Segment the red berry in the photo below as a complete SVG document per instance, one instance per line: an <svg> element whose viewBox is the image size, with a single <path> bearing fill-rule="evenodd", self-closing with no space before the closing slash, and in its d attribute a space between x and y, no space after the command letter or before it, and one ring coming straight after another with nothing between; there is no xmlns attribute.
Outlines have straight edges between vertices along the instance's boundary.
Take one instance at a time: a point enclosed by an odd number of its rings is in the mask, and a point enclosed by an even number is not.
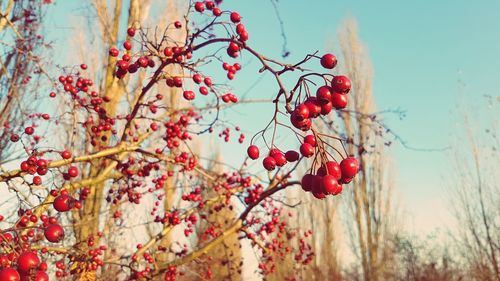
<svg viewBox="0 0 500 281"><path fill-rule="evenodd" d="M13 142L15 142L19 141L19 135L15 134L13 134L10 136L10 140Z"/></svg>
<svg viewBox="0 0 500 281"><path fill-rule="evenodd" d="M337 58L332 54L329 53L322 56L320 62L323 67L328 69L332 69L336 66L337 62Z"/></svg>
<svg viewBox="0 0 500 281"><path fill-rule="evenodd" d="M19 257L17 261L18 270L26 273L33 269L37 268L40 262L39 258L35 252L23 252Z"/></svg>
<svg viewBox="0 0 500 281"><path fill-rule="evenodd" d="M337 180L334 176L330 175L327 175L322 178L322 184L323 192L327 194L337 194L341 188L341 187Z"/></svg>
<svg viewBox="0 0 500 281"><path fill-rule="evenodd" d="M309 111L309 118L316 118L321 112L321 107L316 98L317 97L310 97L303 103L308 107Z"/></svg>
<svg viewBox="0 0 500 281"><path fill-rule="evenodd" d="M304 104L301 104L297 106L294 111L297 117L301 120L309 118L309 107Z"/></svg>
<svg viewBox="0 0 500 281"><path fill-rule="evenodd" d="M57 211L62 212L66 212L72 209L74 205L74 199L70 196L65 194L57 196L54 200L53 205L53 206Z"/></svg>
<svg viewBox="0 0 500 281"><path fill-rule="evenodd" d="M346 107L348 102L347 95L342 94L335 92L332 95L332 106L337 109L342 109Z"/></svg>
<svg viewBox="0 0 500 281"><path fill-rule="evenodd" d="M72 166L68 169L68 173L70 177L77 177L78 175L78 168L74 166Z"/></svg>
<svg viewBox="0 0 500 281"><path fill-rule="evenodd" d="M304 142L309 144L313 146L314 147L318 146L317 145L316 137L313 135L306 135L304 138Z"/></svg>
<svg viewBox="0 0 500 281"><path fill-rule="evenodd" d="M314 178L315 176L311 174L305 174L302 178L301 183L302 189L307 192L312 191L314 182Z"/></svg>
<svg viewBox="0 0 500 281"><path fill-rule="evenodd" d="M186 100L190 101L188 100L193 100L195 97L195 93L192 91L185 91L183 92L183 96Z"/></svg>
<svg viewBox="0 0 500 281"><path fill-rule="evenodd" d="M308 158L314 155L314 148L311 144L307 143L303 143L300 147L300 151L303 156Z"/></svg>
<svg viewBox="0 0 500 281"><path fill-rule="evenodd" d="M205 7L203 3L201 2L196 2L194 8L195 6L195 10L200 13L204 11Z"/></svg>
<svg viewBox="0 0 500 281"><path fill-rule="evenodd" d="M239 23L241 21L241 17L239 13L235 12L233 12L230 14L230 18L233 23Z"/></svg>
<svg viewBox="0 0 500 281"><path fill-rule="evenodd" d="M326 170L328 174L333 176L338 180L342 179L341 178L341 170L340 166L337 162L333 161L328 161L326 164Z"/></svg>
<svg viewBox="0 0 500 281"><path fill-rule="evenodd" d="M330 102L331 100L331 91L330 87L326 86L322 86L318 88L316 92L316 97L318 101L320 104L324 104Z"/></svg>
<svg viewBox="0 0 500 281"><path fill-rule="evenodd" d="M343 178L352 178L357 174L359 167L359 163L357 159L353 157L348 157L341 161L340 166L342 177Z"/></svg>
<svg viewBox="0 0 500 281"><path fill-rule="evenodd" d="M214 8L213 11L213 15L217 17L221 15L222 13L222 11L218 8Z"/></svg>
<svg viewBox="0 0 500 281"><path fill-rule="evenodd" d="M61 241L64 237L64 229L58 224L51 224L47 226L44 231L44 235L47 240L53 243L57 243Z"/></svg>
<svg viewBox="0 0 500 281"><path fill-rule="evenodd" d="M0 271L0 281L20 281L20 275L17 270L16 270L13 268L5 268L1 270Z"/></svg>
<svg viewBox="0 0 500 281"><path fill-rule="evenodd" d="M333 107L332 103L331 102L327 102L327 103L321 105L321 115L326 115L330 113L332 111Z"/></svg>
<svg viewBox="0 0 500 281"><path fill-rule="evenodd" d="M49 277L48 277L47 273L46 273L43 271L39 271L36 273L35 280L36 281L49 281Z"/></svg>
<svg viewBox="0 0 500 281"><path fill-rule="evenodd" d="M127 32L128 36L133 37L135 36L135 29L131 27L127 29Z"/></svg>
<svg viewBox="0 0 500 281"><path fill-rule="evenodd" d="M174 23L174 27L178 29L182 27L182 23L179 21L175 21Z"/></svg>
<svg viewBox="0 0 500 281"><path fill-rule="evenodd" d="M70 159L71 157L71 153L69 151L65 150L66 151L61 152L61 155L63 159Z"/></svg>
<svg viewBox="0 0 500 281"><path fill-rule="evenodd" d="M291 150L290 150L285 153L286 160L289 162L294 162L298 160L300 156L300 155L297 151Z"/></svg>
<svg viewBox="0 0 500 281"><path fill-rule="evenodd" d="M236 30L237 34L240 34L245 31L245 26L243 24L239 23L236 27Z"/></svg>
<svg viewBox="0 0 500 281"><path fill-rule="evenodd" d="M114 47L113 47L109 49L109 55L113 57L117 57L119 54L119 50Z"/></svg>
<svg viewBox="0 0 500 281"><path fill-rule="evenodd" d="M285 165L287 162L285 155L280 151L276 149L271 152L273 153L270 153L270 156L274 158L277 166L281 167Z"/></svg>
<svg viewBox="0 0 500 281"><path fill-rule="evenodd" d="M193 80L196 84L200 84L202 81L203 80L200 74L194 74L193 76Z"/></svg>
<svg viewBox="0 0 500 281"><path fill-rule="evenodd" d="M32 127L26 127L24 131L25 131L26 134L31 135L34 133L34 128Z"/></svg>
<svg viewBox="0 0 500 281"><path fill-rule="evenodd" d="M170 57L173 56L173 52L172 48L166 47L168 48L165 48L163 52L166 57Z"/></svg>
<svg viewBox="0 0 500 281"><path fill-rule="evenodd" d="M333 90L336 92L347 93L350 91L351 87L351 83L348 77L341 75L333 77L332 82L331 82Z"/></svg>
<svg viewBox="0 0 500 281"><path fill-rule="evenodd" d="M123 44L123 47L127 50L131 50L132 46L131 42L127 41L126 40Z"/></svg>
<svg viewBox="0 0 500 281"><path fill-rule="evenodd" d="M250 158L254 160L259 158L259 150L257 146L253 145L252 145L247 148L247 153Z"/></svg>
<svg viewBox="0 0 500 281"><path fill-rule="evenodd" d="M34 176L33 179L33 184L36 185L40 185L42 182L42 180L40 176Z"/></svg>
<svg viewBox="0 0 500 281"><path fill-rule="evenodd" d="M273 157L269 156L268 156L263 159L263 165L266 170L271 171L275 169L276 165L276 161Z"/></svg>

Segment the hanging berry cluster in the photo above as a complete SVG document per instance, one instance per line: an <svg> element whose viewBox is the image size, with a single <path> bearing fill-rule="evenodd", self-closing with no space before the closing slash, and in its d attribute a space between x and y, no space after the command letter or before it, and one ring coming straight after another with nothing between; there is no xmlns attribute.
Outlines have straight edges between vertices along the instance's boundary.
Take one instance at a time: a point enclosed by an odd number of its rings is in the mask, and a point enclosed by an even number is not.
<svg viewBox="0 0 500 281"><path fill-rule="evenodd" d="M347 106L348 94L351 88L351 83L348 77L341 75L332 76L317 74L323 78L325 85L318 87L314 96L307 93L304 98L298 97L295 101L295 108L289 111L291 124L297 129L304 132L313 132L304 136L298 150L289 150L284 153L275 147L273 134L273 140L267 156L263 158L262 165L266 170L271 171L284 166L289 162L296 162L301 157L314 159L308 173L303 176L301 183L303 190L312 193L317 199L322 199L329 195L336 195L342 192L342 184L350 183L358 171L360 165L355 157L346 157L339 164L327 150L332 148L342 157L344 156L324 139L328 138L343 142L340 138L327 135L313 128L313 120L331 113L333 109L340 110ZM325 54L320 59L320 64L327 69L333 69L337 64L337 58L332 54ZM247 156L254 160L259 158L260 154L259 148L255 145L250 145L247 149ZM305 79L296 85L301 85Z"/></svg>

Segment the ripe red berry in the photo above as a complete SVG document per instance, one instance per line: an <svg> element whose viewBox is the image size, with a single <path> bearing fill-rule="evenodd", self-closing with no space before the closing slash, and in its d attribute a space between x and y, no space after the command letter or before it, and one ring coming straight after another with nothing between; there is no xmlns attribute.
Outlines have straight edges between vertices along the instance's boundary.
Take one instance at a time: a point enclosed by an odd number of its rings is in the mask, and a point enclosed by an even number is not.
<svg viewBox="0 0 500 281"><path fill-rule="evenodd" d="M338 76L333 77L332 82L331 82L333 90L336 92L344 93L348 93L350 91L351 87L351 83L348 77L342 75L338 75Z"/></svg>
<svg viewBox="0 0 500 281"><path fill-rule="evenodd" d="M186 100L190 101L188 100L193 100L195 97L195 93L192 91L185 91L183 92L183 96Z"/></svg>
<svg viewBox="0 0 500 281"><path fill-rule="evenodd" d="M317 145L316 137L313 135L306 135L304 138L304 142L309 144L313 146L314 147L318 146Z"/></svg>
<svg viewBox="0 0 500 281"><path fill-rule="evenodd" d="M314 178L315 176L311 174L305 174L302 178L301 183L302 189L307 192L312 191L314 182Z"/></svg>
<svg viewBox="0 0 500 281"><path fill-rule="evenodd" d="M221 15L222 13L222 11L218 8L214 8L213 11L213 15L217 17Z"/></svg>
<svg viewBox="0 0 500 281"><path fill-rule="evenodd" d="M127 30L127 32L128 36L133 37L135 36L135 29L131 27L130 26Z"/></svg>
<svg viewBox="0 0 500 281"><path fill-rule="evenodd" d="M200 74L194 74L192 78L193 78L193 80L196 84L200 84L202 81L203 80Z"/></svg>
<svg viewBox="0 0 500 281"><path fill-rule="evenodd" d="M237 34L240 34L245 31L245 26L243 24L239 23L236 27L236 30Z"/></svg>
<svg viewBox="0 0 500 281"><path fill-rule="evenodd" d="M66 212L72 209L74 205L74 200L71 196L64 194L58 196L54 199L53 206L57 211L62 212Z"/></svg>
<svg viewBox="0 0 500 281"><path fill-rule="evenodd" d="M326 86L322 86L318 88L316 92L316 97L319 103L321 104L325 104L331 101L331 91L330 87Z"/></svg>
<svg viewBox="0 0 500 281"><path fill-rule="evenodd" d="M131 42L127 41L126 40L123 44L123 47L127 50L131 50L132 46Z"/></svg>
<svg viewBox="0 0 500 281"><path fill-rule="evenodd" d="M233 23L239 23L241 21L241 17L239 13L235 12L233 12L230 14L230 18Z"/></svg>
<svg viewBox="0 0 500 281"><path fill-rule="evenodd" d="M42 182L42 180L40 176L34 176L33 179L33 184L36 185L40 185Z"/></svg>
<svg viewBox="0 0 500 281"><path fill-rule="evenodd" d="M71 157L71 153L69 151L65 150L66 151L61 152L61 155L63 159L70 159Z"/></svg>
<svg viewBox="0 0 500 281"><path fill-rule="evenodd" d="M308 106L304 104L301 104L297 106L294 111L297 117L301 120L309 118L309 108Z"/></svg>
<svg viewBox="0 0 500 281"><path fill-rule="evenodd" d="M195 6L195 10L200 13L204 11L205 7L203 3L201 2L196 2L194 8Z"/></svg>
<svg viewBox="0 0 500 281"><path fill-rule="evenodd" d="M273 157L269 156L268 156L263 159L263 165L266 170L271 171L275 169L276 165L276 161Z"/></svg>
<svg viewBox="0 0 500 281"><path fill-rule="evenodd" d="M3 281L20 281L20 275L18 271L13 268L5 268L1 270L0 271L0 280Z"/></svg>
<svg viewBox="0 0 500 281"><path fill-rule="evenodd" d="M326 115L330 113L332 111L333 107L332 103L330 101L321 105L321 110L320 114L322 115Z"/></svg>
<svg viewBox="0 0 500 281"><path fill-rule="evenodd" d="M335 161L328 161L325 166L326 166L326 172L330 175L334 176L337 180L340 180L341 178L341 169L339 164Z"/></svg>
<svg viewBox="0 0 500 281"><path fill-rule="evenodd" d="M291 150L290 150L285 153L286 160L289 162L294 162L298 160L300 156L300 155L297 151Z"/></svg>
<svg viewBox="0 0 500 281"><path fill-rule="evenodd" d="M357 173L359 168L359 163L357 159L353 157L348 157L341 161L340 166L342 177L343 178L350 178L354 177Z"/></svg>
<svg viewBox="0 0 500 281"><path fill-rule="evenodd" d="M337 58L332 54L329 53L322 56L320 62L323 67L328 69L332 69L336 66L337 62Z"/></svg>
<svg viewBox="0 0 500 281"><path fill-rule="evenodd" d="M174 27L178 29L182 27L182 23L179 21L175 21L174 23Z"/></svg>
<svg viewBox="0 0 500 281"><path fill-rule="evenodd" d="M316 118L321 112L321 107L316 98L317 97L309 97L304 103L304 105L308 107L309 111L309 118Z"/></svg>
<svg viewBox="0 0 500 281"><path fill-rule="evenodd" d="M26 127L24 131L25 131L26 134L31 135L34 133L34 128L32 127Z"/></svg>
<svg viewBox="0 0 500 281"><path fill-rule="evenodd" d="M314 155L314 148L311 144L307 143L303 143L300 147L300 151L303 156L308 158Z"/></svg>
<svg viewBox="0 0 500 281"><path fill-rule="evenodd" d="M117 48L113 47L109 49L109 55L113 57L117 57L119 54L119 50Z"/></svg>
<svg viewBox="0 0 500 281"><path fill-rule="evenodd" d="M36 273L35 280L36 281L49 281L49 277L48 277L47 273L46 273L43 271L39 271Z"/></svg>
<svg viewBox="0 0 500 281"><path fill-rule="evenodd" d="M327 194L334 194L338 193L339 188L341 188L340 185L335 177L331 175L325 175L322 179L322 184L323 192Z"/></svg>
<svg viewBox="0 0 500 281"><path fill-rule="evenodd" d="M347 105L348 100L347 95L342 94L335 92L332 95L332 106L337 109L342 109L346 107Z"/></svg>
<svg viewBox="0 0 500 281"><path fill-rule="evenodd" d="M78 175L78 168L74 166L72 166L68 169L68 173L70 177L77 177Z"/></svg>
<svg viewBox="0 0 500 281"><path fill-rule="evenodd" d="M13 142L15 142L19 141L20 137L19 139L19 135L15 134L13 134L10 136L10 140Z"/></svg>
<svg viewBox="0 0 500 281"><path fill-rule="evenodd" d="M285 165L287 162L285 155L280 151L276 149L272 150L272 153L269 155L274 158L277 166L281 167Z"/></svg>
<svg viewBox="0 0 500 281"><path fill-rule="evenodd" d="M44 231L44 235L45 237L49 242L56 243L60 242L64 237L64 229L58 224L51 224L47 226Z"/></svg>
<svg viewBox="0 0 500 281"><path fill-rule="evenodd" d="M18 270L27 273L31 270L37 268L40 262L39 258L35 252L23 252L19 257L17 261Z"/></svg>
<svg viewBox="0 0 500 281"><path fill-rule="evenodd" d="M254 145L250 145L247 149L247 151L248 157L249 157L254 160L259 158L259 154L260 154L258 147Z"/></svg>

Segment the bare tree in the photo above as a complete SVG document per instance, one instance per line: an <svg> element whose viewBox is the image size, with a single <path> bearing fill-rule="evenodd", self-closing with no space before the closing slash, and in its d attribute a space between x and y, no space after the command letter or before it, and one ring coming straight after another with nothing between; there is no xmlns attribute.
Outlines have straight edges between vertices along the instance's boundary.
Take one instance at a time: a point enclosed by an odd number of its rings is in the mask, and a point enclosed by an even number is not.
<svg viewBox="0 0 500 281"><path fill-rule="evenodd" d="M338 38L340 44L345 74L351 77L353 87L349 95L351 107L342 113L341 117L348 145L347 150L350 155L356 155L360 160L360 170L350 189L345 191L344 202L347 209L346 216L343 216L350 237L351 249L357 260L362 270L362 280L369 281L383 280L389 262L393 258L387 240L396 232L395 208L390 170L388 166L389 161L385 151L386 144L379 137L385 130L378 121L379 116L372 114L375 110L372 86L373 72L365 45L359 40L356 22L352 19L347 19L340 30Z"/></svg>
<svg viewBox="0 0 500 281"><path fill-rule="evenodd" d="M480 121L481 113L475 119L466 110L462 110L461 127L456 131L461 133L454 148L452 156L455 160L454 173L452 177L452 204L457 223L458 234L455 238L459 249L464 260L470 280L489 280L496 281L500 280L499 264L500 252L500 198L500 186L498 182L498 169L500 165L500 158L498 154L499 144L497 136L498 128L498 119L491 119L486 117L485 121ZM491 115L498 111L498 99L490 98ZM485 109L477 112L489 111Z"/></svg>

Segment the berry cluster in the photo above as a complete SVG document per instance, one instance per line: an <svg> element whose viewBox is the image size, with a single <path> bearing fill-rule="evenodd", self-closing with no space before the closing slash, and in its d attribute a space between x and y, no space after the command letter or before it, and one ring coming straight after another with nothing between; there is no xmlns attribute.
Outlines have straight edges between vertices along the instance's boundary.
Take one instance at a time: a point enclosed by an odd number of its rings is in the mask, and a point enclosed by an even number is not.
<svg viewBox="0 0 500 281"><path fill-rule="evenodd" d="M290 150L284 153L276 147L269 149L268 155L263 158L262 164L265 169L272 172L277 167L282 167L289 162L296 162L300 157L311 158L316 155L311 170L315 170L315 165L320 167L313 173L309 173L303 176L302 181L302 188L306 191L311 192L316 198L321 199L328 195L338 195L342 190L342 184L349 183L356 174L359 168L358 161L353 157L348 157L342 160L340 164L334 160L326 150L328 146L333 147L326 142L322 137L330 137L317 131L312 128L313 120L322 116L328 115L334 108L338 110L345 108L347 105L347 95L351 88L351 83L348 77L342 75L332 76L330 80L322 76L327 84L318 87L314 96L307 95L303 100L297 99L297 104L290 114L290 121L293 126L298 129L305 132L312 131L312 134L305 135L299 149L300 153L294 150ZM337 58L332 54L325 54L320 58L320 62L323 67L327 69L333 69L337 64ZM260 154L259 149L256 145L250 145L247 150L248 157L252 159L258 159Z"/></svg>

